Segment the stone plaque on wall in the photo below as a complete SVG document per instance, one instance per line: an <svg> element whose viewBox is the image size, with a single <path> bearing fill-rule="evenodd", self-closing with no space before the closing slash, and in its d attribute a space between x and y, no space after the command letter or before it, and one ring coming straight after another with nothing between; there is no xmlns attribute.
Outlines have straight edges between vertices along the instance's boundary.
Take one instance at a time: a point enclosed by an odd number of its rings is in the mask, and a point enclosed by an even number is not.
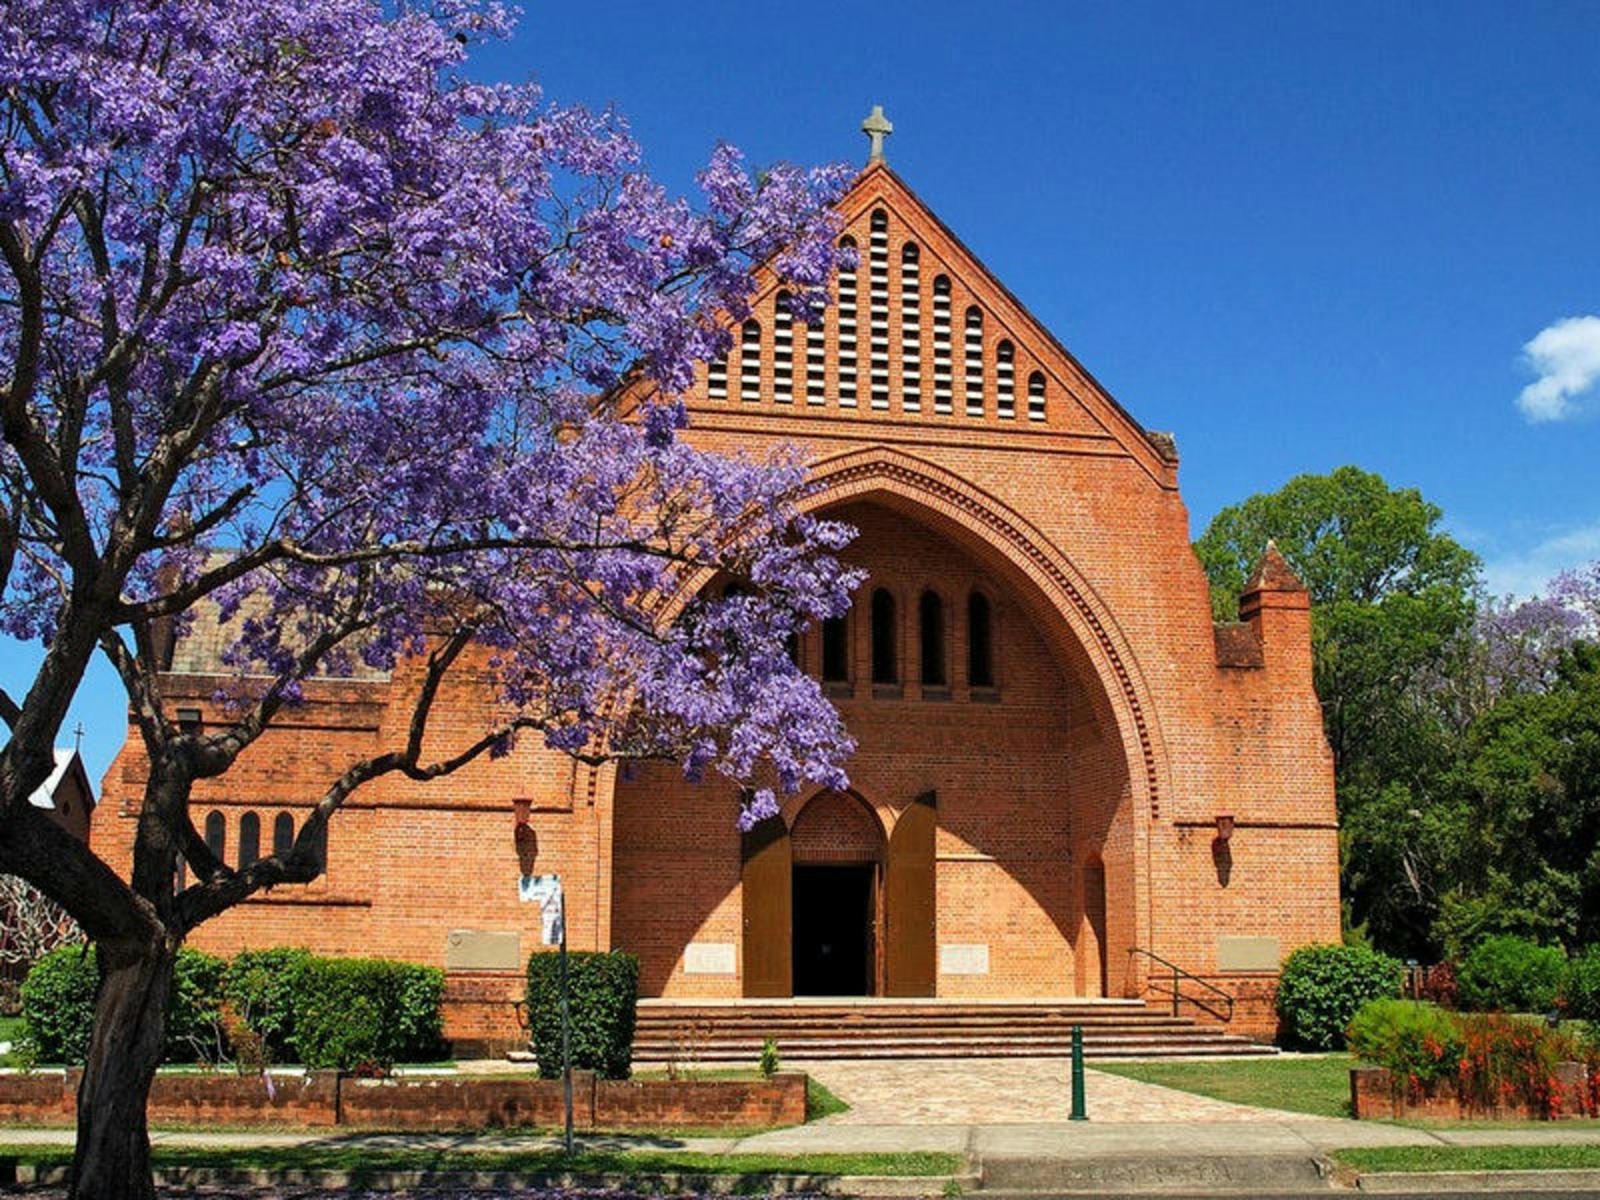
<svg viewBox="0 0 1600 1200"><path fill-rule="evenodd" d="M986 975L990 972L989 957L989 946L985 944L941 944L939 948L939 963L940 973L946 975Z"/></svg>
<svg viewBox="0 0 1600 1200"><path fill-rule="evenodd" d="M1266 936L1222 936L1217 939L1217 967L1219 971L1277 971L1281 963L1279 938Z"/></svg>
<svg viewBox="0 0 1600 1200"><path fill-rule="evenodd" d="M732 943L691 943L686 946L684 954L684 973L694 975L732 975L736 973L736 946Z"/></svg>
<svg viewBox="0 0 1600 1200"><path fill-rule="evenodd" d="M523 966L520 944L520 932L514 931L451 930L447 936L445 966L447 970L521 970Z"/></svg>

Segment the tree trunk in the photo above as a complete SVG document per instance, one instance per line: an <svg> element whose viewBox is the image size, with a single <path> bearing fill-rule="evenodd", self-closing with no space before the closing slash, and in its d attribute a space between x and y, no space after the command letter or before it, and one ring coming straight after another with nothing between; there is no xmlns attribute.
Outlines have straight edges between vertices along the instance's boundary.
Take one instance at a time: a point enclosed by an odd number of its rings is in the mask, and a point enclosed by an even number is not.
<svg viewBox="0 0 1600 1200"><path fill-rule="evenodd" d="M100 945L97 950L101 976L92 1041L77 1097L77 1140L69 1195L74 1200L154 1200L145 1109L152 1080L163 1054L167 1009L176 951L160 943L153 946Z"/></svg>

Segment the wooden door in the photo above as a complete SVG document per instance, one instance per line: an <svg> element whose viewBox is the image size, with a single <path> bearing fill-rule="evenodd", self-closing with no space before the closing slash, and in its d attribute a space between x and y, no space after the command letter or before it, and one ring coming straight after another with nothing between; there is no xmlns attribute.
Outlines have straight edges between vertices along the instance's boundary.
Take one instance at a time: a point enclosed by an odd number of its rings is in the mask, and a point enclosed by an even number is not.
<svg viewBox="0 0 1600 1200"><path fill-rule="evenodd" d="M936 930L934 846L937 821L936 794L931 791L917 798L898 818L889 841L884 887L886 935L885 960L885 994L892 996L931 996L935 994Z"/></svg>
<svg viewBox="0 0 1600 1200"><path fill-rule="evenodd" d="M792 848L786 823L778 815L765 820L742 837L743 984L745 997L787 997L792 995Z"/></svg>

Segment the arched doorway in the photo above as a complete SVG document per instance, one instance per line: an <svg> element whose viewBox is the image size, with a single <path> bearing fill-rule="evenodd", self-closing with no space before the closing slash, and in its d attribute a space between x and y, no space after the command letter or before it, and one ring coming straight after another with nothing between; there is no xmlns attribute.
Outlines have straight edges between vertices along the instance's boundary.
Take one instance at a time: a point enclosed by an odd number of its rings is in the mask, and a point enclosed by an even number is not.
<svg viewBox="0 0 1600 1200"><path fill-rule="evenodd" d="M829 792L812 798L798 815L790 833L792 853L792 906L791 955L794 995L856 996L880 993L885 838L879 820L858 798L845 793Z"/></svg>

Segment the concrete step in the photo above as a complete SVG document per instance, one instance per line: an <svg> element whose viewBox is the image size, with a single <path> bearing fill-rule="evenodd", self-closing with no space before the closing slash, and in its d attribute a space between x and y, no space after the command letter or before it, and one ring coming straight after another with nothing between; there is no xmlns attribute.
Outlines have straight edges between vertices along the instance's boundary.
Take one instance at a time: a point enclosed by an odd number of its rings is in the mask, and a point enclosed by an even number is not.
<svg viewBox="0 0 1600 1200"><path fill-rule="evenodd" d="M984 1003L873 999L857 1003L765 1001L700 1004L645 1002L639 1007L634 1058L641 1063L665 1063L689 1057L701 1062L746 1062L755 1060L767 1038L775 1039L783 1056L791 1060L1016 1057L1068 1057L1074 1026L1082 1029L1086 1054L1090 1059L1262 1055L1275 1050L1139 1001L1004 1001Z"/></svg>

